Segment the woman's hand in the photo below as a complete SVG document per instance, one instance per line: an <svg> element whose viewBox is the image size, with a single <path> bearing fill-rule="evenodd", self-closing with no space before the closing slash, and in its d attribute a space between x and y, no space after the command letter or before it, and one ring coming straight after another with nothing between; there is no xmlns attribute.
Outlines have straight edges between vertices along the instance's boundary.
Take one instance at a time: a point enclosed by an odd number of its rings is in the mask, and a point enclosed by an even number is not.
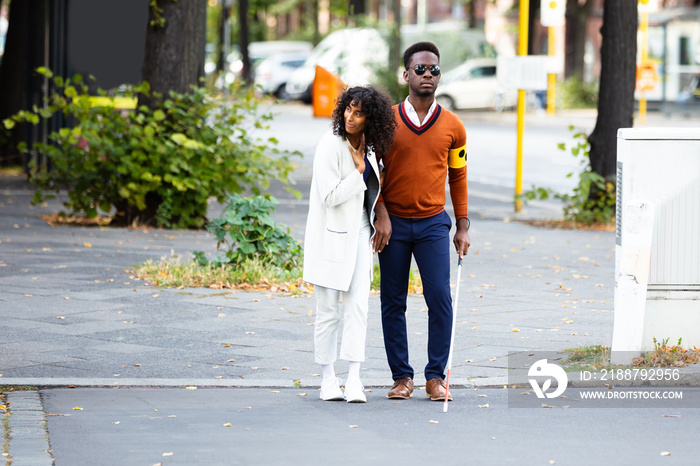
<svg viewBox="0 0 700 466"><path fill-rule="evenodd" d="M361 174L365 171L366 167L365 166L365 139L364 134L362 134L358 150L356 152L353 148L349 143L348 147L353 158L356 167Z"/></svg>

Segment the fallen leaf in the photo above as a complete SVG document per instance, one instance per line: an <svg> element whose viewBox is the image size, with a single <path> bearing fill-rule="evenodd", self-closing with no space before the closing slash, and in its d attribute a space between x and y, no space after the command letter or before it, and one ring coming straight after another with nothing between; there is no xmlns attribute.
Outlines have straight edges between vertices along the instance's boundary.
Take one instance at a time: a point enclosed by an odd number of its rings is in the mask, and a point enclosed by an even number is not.
<svg viewBox="0 0 700 466"><path fill-rule="evenodd" d="M230 427L233 425L230 423L226 423L225 422L224 427Z"/></svg>
<svg viewBox="0 0 700 466"><path fill-rule="evenodd" d="M230 359L225 362L235 362L235 359Z"/></svg>
<svg viewBox="0 0 700 466"><path fill-rule="evenodd" d="M304 393L300 393L296 395L298 396L307 396L307 393L305 392Z"/></svg>
<svg viewBox="0 0 700 466"><path fill-rule="evenodd" d="M219 316L217 317L226 317L226 314L221 313L217 315Z"/></svg>
<svg viewBox="0 0 700 466"><path fill-rule="evenodd" d="M120 424L120 421L117 421L113 422L114 425L116 425Z"/></svg>
<svg viewBox="0 0 700 466"><path fill-rule="evenodd" d="M195 390L198 388L195 386L186 386L188 387L184 387L188 390Z"/></svg>
<svg viewBox="0 0 700 466"><path fill-rule="evenodd" d="M514 328L513 327L512 332L519 332L520 330L516 328Z"/></svg>
<svg viewBox="0 0 700 466"><path fill-rule="evenodd" d="M229 347L233 344L230 343L226 343L228 344L224 344L224 347Z"/></svg>
<svg viewBox="0 0 700 466"><path fill-rule="evenodd" d="M93 247L92 246L91 243L85 242L84 245L84 247L89 248Z"/></svg>
<svg viewBox="0 0 700 466"><path fill-rule="evenodd" d="M358 425L349 425L349 428L358 428Z"/></svg>
<svg viewBox="0 0 700 466"><path fill-rule="evenodd" d="M664 451L659 454L662 456L671 456L671 453L667 451Z"/></svg>
<svg viewBox="0 0 700 466"><path fill-rule="evenodd" d="M679 418L682 416L680 415L674 415L664 414L663 417L670 417Z"/></svg>
<svg viewBox="0 0 700 466"><path fill-rule="evenodd" d="M478 408L489 408L489 404L488 403L484 405L477 405Z"/></svg>
<svg viewBox="0 0 700 466"><path fill-rule="evenodd" d="M440 421L430 420L429 419L429 423L434 424L438 424L439 422Z"/></svg>
<svg viewBox="0 0 700 466"><path fill-rule="evenodd" d="M167 453L163 453L162 456L165 457L173 456L175 454L172 452L165 452Z"/></svg>
<svg viewBox="0 0 700 466"><path fill-rule="evenodd" d="M307 315L310 316L314 315L313 314L313 311L311 310L310 309Z"/></svg>
<svg viewBox="0 0 700 466"><path fill-rule="evenodd" d="M72 409L74 410L83 410L83 408L77 406Z"/></svg>

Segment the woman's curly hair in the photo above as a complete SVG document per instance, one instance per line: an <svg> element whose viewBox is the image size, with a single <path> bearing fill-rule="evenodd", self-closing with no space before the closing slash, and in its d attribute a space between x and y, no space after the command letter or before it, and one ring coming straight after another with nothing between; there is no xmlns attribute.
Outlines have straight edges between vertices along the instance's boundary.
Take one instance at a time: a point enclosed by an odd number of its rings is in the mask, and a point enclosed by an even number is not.
<svg viewBox="0 0 700 466"><path fill-rule="evenodd" d="M392 101L385 93L371 86L358 86L349 88L338 97L332 116L332 128L334 134L346 140L347 136L345 128L344 115L345 110L349 105L361 102L362 111L366 116L364 133L366 150L373 150L378 160L384 156L393 142L394 136L398 125L392 109Z"/></svg>

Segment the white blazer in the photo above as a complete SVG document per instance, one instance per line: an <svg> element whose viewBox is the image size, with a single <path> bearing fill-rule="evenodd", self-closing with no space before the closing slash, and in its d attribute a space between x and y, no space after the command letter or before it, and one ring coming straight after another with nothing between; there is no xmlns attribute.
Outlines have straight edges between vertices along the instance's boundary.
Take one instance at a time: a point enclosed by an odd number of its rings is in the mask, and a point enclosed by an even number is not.
<svg viewBox="0 0 700 466"><path fill-rule="evenodd" d="M374 233L374 209L379 193L379 167L374 153L370 151L367 155L370 173L366 185L361 173L356 168L349 147L350 143L330 131L323 135L316 148L310 192L309 209L304 240L304 262L303 277L305 281L316 285L347 292L351 282L356 260L358 236L366 206L371 228L371 238Z"/></svg>

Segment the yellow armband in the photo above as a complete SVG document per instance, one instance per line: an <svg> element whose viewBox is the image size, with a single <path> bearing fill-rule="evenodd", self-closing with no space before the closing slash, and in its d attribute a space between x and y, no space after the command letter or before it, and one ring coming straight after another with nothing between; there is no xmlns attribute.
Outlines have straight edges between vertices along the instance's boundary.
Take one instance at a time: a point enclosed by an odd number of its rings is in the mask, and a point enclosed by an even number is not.
<svg viewBox="0 0 700 466"><path fill-rule="evenodd" d="M455 149L450 149L448 157L448 166L455 169L462 168L466 166L467 157L466 148L466 144L465 146Z"/></svg>

